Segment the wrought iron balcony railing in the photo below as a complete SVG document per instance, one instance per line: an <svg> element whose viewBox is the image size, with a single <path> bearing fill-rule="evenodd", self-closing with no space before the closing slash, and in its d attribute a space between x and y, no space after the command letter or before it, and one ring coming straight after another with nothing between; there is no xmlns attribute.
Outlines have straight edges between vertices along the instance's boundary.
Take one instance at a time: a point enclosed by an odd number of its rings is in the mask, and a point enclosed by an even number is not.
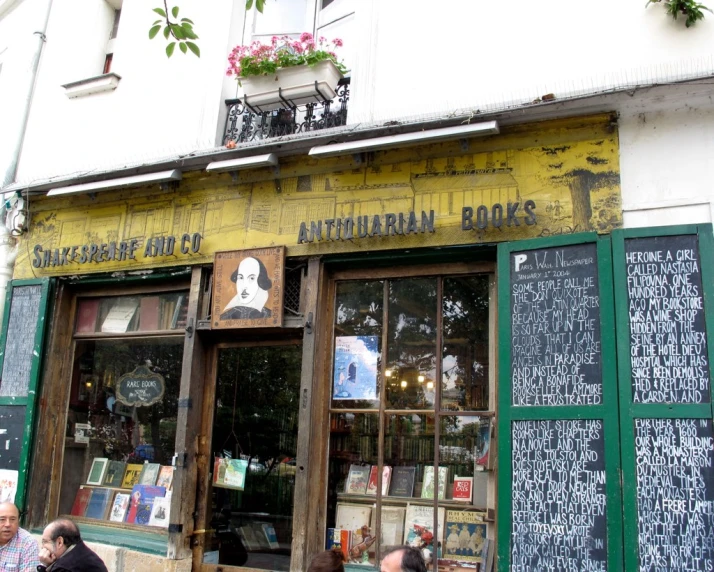
<svg viewBox="0 0 714 572"><path fill-rule="evenodd" d="M224 145L232 141L239 144L246 142L342 126L346 124L350 77L341 79L334 99L330 101L318 101L298 106L289 106L271 111L262 112L248 106L240 99L225 100L228 110L223 141Z"/></svg>

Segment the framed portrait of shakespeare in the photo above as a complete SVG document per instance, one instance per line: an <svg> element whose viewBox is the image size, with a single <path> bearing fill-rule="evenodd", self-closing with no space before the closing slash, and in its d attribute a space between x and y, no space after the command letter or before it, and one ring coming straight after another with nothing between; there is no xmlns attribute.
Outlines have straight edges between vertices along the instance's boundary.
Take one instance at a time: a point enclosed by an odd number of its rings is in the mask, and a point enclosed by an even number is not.
<svg viewBox="0 0 714 572"><path fill-rule="evenodd" d="M217 252L214 260L213 293L211 311L211 328L216 329L228 329L266 327L281 327L283 318L284 274L285 246L278 247L222 252Z"/></svg>

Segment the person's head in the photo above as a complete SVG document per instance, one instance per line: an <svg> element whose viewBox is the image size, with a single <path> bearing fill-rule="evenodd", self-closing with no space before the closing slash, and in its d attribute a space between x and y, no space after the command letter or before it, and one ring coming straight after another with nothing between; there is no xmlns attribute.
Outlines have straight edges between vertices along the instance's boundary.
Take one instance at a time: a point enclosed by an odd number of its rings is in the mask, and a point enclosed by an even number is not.
<svg viewBox="0 0 714 572"><path fill-rule="evenodd" d="M344 572L343 555L339 549L332 549L320 553L313 558L308 568L308 572Z"/></svg>
<svg viewBox="0 0 714 572"><path fill-rule="evenodd" d="M81 541L80 531L75 523L68 519L61 518L54 521L47 525L42 534L42 548L46 549L57 558L61 557L71 546L75 545Z"/></svg>
<svg viewBox="0 0 714 572"><path fill-rule="evenodd" d="M260 259L249 257L242 260L235 272L231 275L231 279L236 285L236 291L239 296L242 305L246 306L255 307L255 300L260 290L267 292L272 286L272 282L268 276L267 270Z"/></svg>
<svg viewBox="0 0 714 572"><path fill-rule="evenodd" d="M386 552L381 563L380 572L427 572L426 564L420 550L416 548L407 546L400 546Z"/></svg>
<svg viewBox="0 0 714 572"><path fill-rule="evenodd" d="M17 534L19 526L19 510L15 504L11 502L2 502L0 505L0 547L6 544Z"/></svg>

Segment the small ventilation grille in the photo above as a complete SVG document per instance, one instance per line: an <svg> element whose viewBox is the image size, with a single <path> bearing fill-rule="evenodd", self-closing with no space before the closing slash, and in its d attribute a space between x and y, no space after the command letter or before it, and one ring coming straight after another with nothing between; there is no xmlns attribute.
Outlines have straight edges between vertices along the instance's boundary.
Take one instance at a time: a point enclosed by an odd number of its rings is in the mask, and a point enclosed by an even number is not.
<svg viewBox="0 0 714 572"><path fill-rule="evenodd" d="M292 268L287 267L285 273L284 304L285 314L300 315L300 303L301 287L304 265L300 265Z"/></svg>

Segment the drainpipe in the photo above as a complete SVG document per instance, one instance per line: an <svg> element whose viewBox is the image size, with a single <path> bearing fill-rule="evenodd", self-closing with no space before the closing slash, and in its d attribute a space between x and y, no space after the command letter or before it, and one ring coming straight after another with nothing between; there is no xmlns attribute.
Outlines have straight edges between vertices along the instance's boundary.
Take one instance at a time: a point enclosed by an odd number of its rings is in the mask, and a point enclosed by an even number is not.
<svg viewBox="0 0 714 572"><path fill-rule="evenodd" d="M10 232L4 223L0 225L0 320L3 315L8 284L12 278L14 263L18 253L18 247L17 240L11 236ZM4 220L5 208L0 210Z"/></svg>
<svg viewBox="0 0 714 572"><path fill-rule="evenodd" d="M46 38L46 33L53 0L45 0L37 20L41 27L33 33L34 44L25 81L13 87L19 92L19 103L16 117L20 118L16 129L7 131L4 136L12 139L8 147L8 162L4 165L0 165L0 189L14 182L25 136L40 59ZM6 209L4 205L0 211L0 320L3 314L8 284L12 277L14 265L18 250L17 241L11 234L7 226L6 215ZM8 197L3 197L3 202ZM13 2L12 7L17 3Z"/></svg>
<svg viewBox="0 0 714 572"><path fill-rule="evenodd" d="M44 0L43 16L40 16L41 28L33 33L34 39L34 46L29 64L29 73L27 79L21 84L13 87L23 95L16 115L20 117L20 123L14 134L5 132L4 136L13 136L13 142L8 146L10 150L8 164L2 167L5 169L0 182L0 189L14 182L27 126L40 58L46 38L46 32L52 4L52 0ZM1 259L0 266L4 266Z"/></svg>

